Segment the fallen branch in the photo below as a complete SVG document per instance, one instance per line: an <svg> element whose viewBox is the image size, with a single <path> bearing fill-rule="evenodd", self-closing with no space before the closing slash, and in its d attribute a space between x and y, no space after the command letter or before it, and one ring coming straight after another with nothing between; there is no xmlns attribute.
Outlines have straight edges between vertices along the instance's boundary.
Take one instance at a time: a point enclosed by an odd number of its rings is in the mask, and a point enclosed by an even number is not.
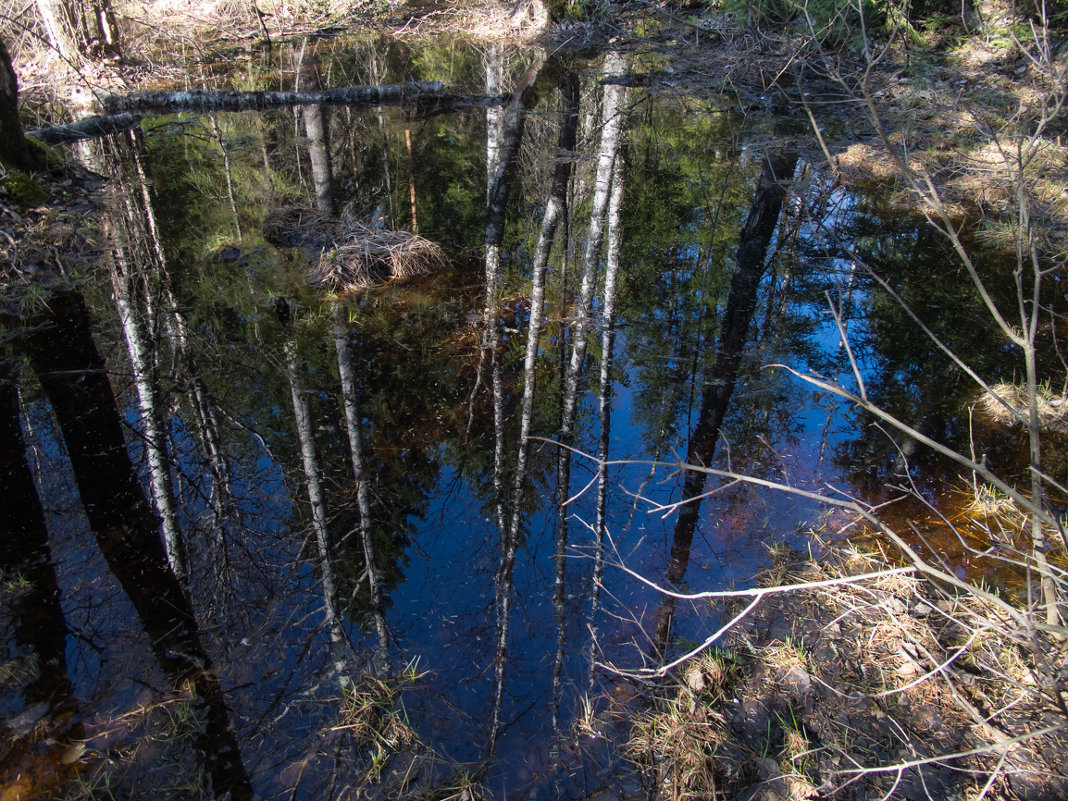
<svg viewBox="0 0 1068 801"><path fill-rule="evenodd" d="M453 97L444 94L442 82L412 82L390 85L345 87L316 91L214 91L200 90L139 92L122 96L107 96L102 103L109 115L123 112L146 113L265 110L302 105L332 104L339 105L364 105L373 106L407 102L429 95L433 97Z"/></svg>
<svg viewBox="0 0 1068 801"><path fill-rule="evenodd" d="M342 87L318 91L212 91L200 90L140 92L128 95L106 97L103 102L107 114L88 117L72 123L31 130L26 133L49 145L64 144L136 128L141 114L160 114L265 110L307 105L340 105L369 108L391 105L417 105L424 113L450 111L463 108L484 107L507 104L509 98L505 96L473 96L453 94L445 91L443 83L435 81L373 86Z"/></svg>
<svg viewBox="0 0 1068 801"><path fill-rule="evenodd" d="M26 135L31 136L48 145L66 144L130 130L139 125L139 117L129 112L113 115L96 115L84 118L72 123L27 131Z"/></svg>

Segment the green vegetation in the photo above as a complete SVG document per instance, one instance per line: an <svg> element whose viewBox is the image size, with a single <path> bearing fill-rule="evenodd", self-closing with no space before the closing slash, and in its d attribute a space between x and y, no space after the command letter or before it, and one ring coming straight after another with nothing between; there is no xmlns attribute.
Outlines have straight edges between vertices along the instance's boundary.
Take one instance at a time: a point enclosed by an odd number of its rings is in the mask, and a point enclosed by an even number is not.
<svg viewBox="0 0 1068 801"><path fill-rule="evenodd" d="M0 179L0 191L18 207L24 209L35 207L45 203L50 196L42 184L26 173L18 170L10 169Z"/></svg>

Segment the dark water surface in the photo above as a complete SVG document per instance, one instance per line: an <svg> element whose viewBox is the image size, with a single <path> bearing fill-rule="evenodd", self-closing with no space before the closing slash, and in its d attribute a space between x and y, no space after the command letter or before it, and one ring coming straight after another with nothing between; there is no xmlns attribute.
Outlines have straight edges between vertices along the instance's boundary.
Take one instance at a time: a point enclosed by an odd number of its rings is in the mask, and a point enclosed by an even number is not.
<svg viewBox="0 0 1068 801"><path fill-rule="evenodd" d="M4 357L5 526L19 545L6 550L4 718L50 714L95 755L129 767L85 771L86 781L113 782L131 797L213 793L270 798L346 798L394 753L377 792L398 794L406 770L414 786L454 787L473 777L499 798L636 793L619 754L601 748L602 735L625 730L627 683L614 672L656 667L710 636L720 621L712 607L673 602L620 567L683 590L723 589L750 580L780 543L805 551L823 513L814 501L675 467L696 462L804 489L872 495L906 458L882 431L774 364L855 383L829 304L838 311L869 394L935 437L963 441L961 378L871 285L847 252L860 252L971 360L996 373L999 355L966 309L968 292L939 241L915 219L889 213L882 198L844 191L826 172L799 114L740 110L735 101L617 79L664 67L647 53L558 54L546 62L514 49L437 42L415 50L377 41L334 40L211 67L219 86L285 89L439 79L455 91L493 95L527 86L515 104L432 115L425 109L324 107L145 119L142 132L86 144L79 155L109 180L101 214L101 262L93 274L35 308ZM307 282L316 253L268 244L260 229L270 210L295 204L363 223L365 242L380 228L411 230L442 247L449 265L411 280L337 296ZM552 214L559 214L550 252L538 244Z"/></svg>

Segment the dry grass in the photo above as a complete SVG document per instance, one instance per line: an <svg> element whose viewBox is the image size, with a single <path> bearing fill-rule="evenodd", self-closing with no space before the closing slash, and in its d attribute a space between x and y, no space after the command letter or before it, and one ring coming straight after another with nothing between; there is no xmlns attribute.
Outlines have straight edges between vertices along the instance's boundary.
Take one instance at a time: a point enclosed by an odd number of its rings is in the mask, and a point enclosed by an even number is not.
<svg viewBox="0 0 1068 801"><path fill-rule="evenodd" d="M1036 667L1015 643L1011 628L995 606L975 595L952 595L911 573L858 584L843 584L775 596L731 632L724 651L696 658L679 667L677 688L635 719L626 753L651 777L655 798L804 798L817 791L838 798L904 797L925 785L934 797L965 797L981 788L992 771L994 796L1053 797L1068 785L1064 746L1053 736L1038 737L999 751L996 743L1058 722L1055 691L1034 678ZM775 566L772 583L804 583L869 571L883 564L882 558L844 551L838 559ZM926 758L932 762L896 773L885 767ZM938 760L939 755L979 751L951 760Z"/></svg>
<svg viewBox="0 0 1068 801"><path fill-rule="evenodd" d="M263 224L263 234L268 241L278 246L298 246L320 255L309 277L312 282L338 292L360 291L391 280L402 280L431 273L445 266L447 261L443 250L433 242L409 232L374 228L352 220L339 220L326 217L313 209L297 206L289 206L269 212Z"/></svg>
<svg viewBox="0 0 1068 801"><path fill-rule="evenodd" d="M992 386L979 400L979 408L995 422L1005 426L1025 425L1030 418L1027 389L1014 384L1000 383ZM1045 431L1061 433L1068 433L1068 406L1065 402L1065 398L1057 396L1046 390L1039 388L1037 395L1037 414L1040 427Z"/></svg>

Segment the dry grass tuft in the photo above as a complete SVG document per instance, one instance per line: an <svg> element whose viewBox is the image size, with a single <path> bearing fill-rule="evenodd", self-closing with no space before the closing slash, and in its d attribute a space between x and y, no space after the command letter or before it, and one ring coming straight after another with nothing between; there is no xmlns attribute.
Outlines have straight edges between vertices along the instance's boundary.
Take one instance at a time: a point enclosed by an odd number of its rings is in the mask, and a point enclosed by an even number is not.
<svg viewBox="0 0 1068 801"><path fill-rule="evenodd" d="M691 798L807 798L816 793L837 798L908 797L915 787L927 786L933 797L966 797L992 773L991 787L998 798L1040 790L1049 798L1068 788L1063 745L1055 736L1038 736L1012 748L1001 765L997 742L1059 722L1055 693L1042 689L1023 650L1014 643L1011 624L991 601L973 594L954 594L915 574L899 574L870 581L819 587L769 598L731 633L714 662L731 667L712 682L706 654L678 667L679 687L636 718L625 751L653 781L653 797L664 801ZM785 584L833 579L882 567L882 559L853 552L834 559L779 565L768 574ZM886 768L929 759L919 767ZM970 754L945 760L943 754Z"/></svg>
<svg viewBox="0 0 1068 801"><path fill-rule="evenodd" d="M984 393L980 399L979 406L993 421L1005 426L1026 425L1030 418L1026 388L1011 383L1000 383L991 386L989 391ZM1037 394L1037 416L1042 430L1060 433L1068 433L1068 405L1063 397L1058 397L1047 391L1040 388Z"/></svg>
<svg viewBox="0 0 1068 801"><path fill-rule="evenodd" d="M268 241L279 246L297 246L320 254L310 276L312 282L338 292L360 291L390 280L402 280L431 273L447 264L444 252L437 244L409 232L374 228L355 221L329 218L310 208L290 205L268 213L263 224L263 234Z"/></svg>

